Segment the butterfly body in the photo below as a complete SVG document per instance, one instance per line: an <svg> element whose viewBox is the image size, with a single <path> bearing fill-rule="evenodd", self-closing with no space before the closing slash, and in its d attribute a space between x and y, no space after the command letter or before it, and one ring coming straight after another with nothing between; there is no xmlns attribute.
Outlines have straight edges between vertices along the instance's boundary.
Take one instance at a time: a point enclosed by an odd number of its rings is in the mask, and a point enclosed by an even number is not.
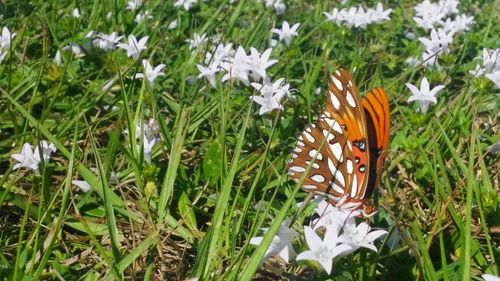
<svg viewBox="0 0 500 281"><path fill-rule="evenodd" d="M326 108L317 122L306 128L299 137L288 166L290 177L297 182L304 176L302 188L310 192L328 197L331 202L345 209L362 211L363 215L369 217L376 213L376 209L368 200L373 193L380 181L388 143L390 123L388 101L385 93L382 88L377 88L370 92L362 102L356 86L348 72L341 68L331 75L327 95Z"/></svg>

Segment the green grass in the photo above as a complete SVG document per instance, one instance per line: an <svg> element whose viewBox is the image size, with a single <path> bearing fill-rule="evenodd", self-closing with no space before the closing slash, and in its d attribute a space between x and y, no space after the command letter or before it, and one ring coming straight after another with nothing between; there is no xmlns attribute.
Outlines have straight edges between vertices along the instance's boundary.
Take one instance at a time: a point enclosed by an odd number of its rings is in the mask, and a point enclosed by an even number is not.
<svg viewBox="0 0 500 281"><path fill-rule="evenodd" d="M136 280L182 280L191 276L204 280L313 280L480 280L481 273L499 274L499 156L486 149L499 141L499 92L487 78L475 78L467 72L474 68L483 48L500 48L499 1L462 1L460 11L475 16L472 30L455 36L450 53L440 56L440 70L406 65L407 57L421 56L423 48L417 40L407 40L405 32L414 32L417 38L429 35L411 21L415 0L383 5L394 9L390 22L371 25L365 30L354 30L328 23L322 13L338 5L324 1L289 1L283 17L255 0L201 2L189 11L173 7L173 1L146 1L141 11L149 10L152 17L137 25L134 12L125 9L126 0L85 3L69 1L8 1L0 4L1 24L17 34L0 69L0 280L66 279L71 280L131 279ZM317 264L293 261L286 265L275 258L261 264L261 260L283 220L292 221L298 231L311 219L312 206L299 211L295 204L308 196L287 177L286 164L300 131L322 113L329 73L342 66L350 71L363 95L374 86L383 86L388 93L391 111L391 138L382 186L373 199L380 210L371 224L400 234L402 242L389 250L386 239L378 243L378 253L362 250L336 261L330 278ZM280 27L283 21L302 24L290 47L278 43L270 57L280 61L267 71L273 81L283 77L295 90L295 99L286 99L282 113L261 116L249 97L257 93L252 88L232 81L212 88L205 79L187 82L199 73L196 66L210 49L207 45L191 51L186 42L196 32L222 36L222 42L263 51L268 48L272 27ZM61 67L52 62L56 51L72 42L82 45L89 30L149 37L147 50L141 54L155 65L165 63L165 77L160 77L152 91L144 81L133 79L134 74L143 70L140 62L127 58L123 50L104 52L95 48L80 59L65 51ZM13 170L12 153L19 153L24 142L35 143L43 139L58 147L47 165L42 165L39 175L25 169ZM404 83L418 84L425 75L432 85L447 85L427 114L417 112L417 106L406 102L410 94ZM160 140L153 151L151 164L146 161L135 137L135 124L155 118ZM271 227L260 246L249 245L250 237L260 236L262 227ZM76 179L87 181L93 188L86 194L70 183ZM293 246L298 253L307 248L302 232ZM77 6L83 16L78 19L68 16ZM110 78L116 81L108 92L101 89ZM179 21L176 29L167 29L173 19ZM318 86L322 89L319 95L313 94Z"/></svg>

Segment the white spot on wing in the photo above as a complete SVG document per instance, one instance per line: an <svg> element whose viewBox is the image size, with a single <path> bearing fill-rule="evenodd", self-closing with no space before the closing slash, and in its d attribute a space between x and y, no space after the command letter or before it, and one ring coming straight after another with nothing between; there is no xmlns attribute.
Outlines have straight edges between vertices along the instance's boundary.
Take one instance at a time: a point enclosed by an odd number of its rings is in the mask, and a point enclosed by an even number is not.
<svg viewBox="0 0 500 281"><path fill-rule="evenodd" d="M318 174L311 176L311 179L316 182L321 183L325 181L325 178L321 175Z"/></svg>
<svg viewBox="0 0 500 281"><path fill-rule="evenodd" d="M311 161L305 161L305 162L307 165L312 165L310 166L316 169L319 169L319 165L317 163L313 163L311 164Z"/></svg>
<svg viewBox="0 0 500 281"><path fill-rule="evenodd" d="M353 164L351 160L349 159L348 159L346 164L347 168L347 171L350 175L353 171Z"/></svg>
<svg viewBox="0 0 500 281"><path fill-rule="evenodd" d="M335 95L330 91L329 90L330 97L333 105L336 110L339 110L340 108L340 102L336 96L337 95Z"/></svg>
<svg viewBox="0 0 500 281"><path fill-rule="evenodd" d="M335 177L335 179L343 186L345 186L345 180L343 175L342 172L337 170L334 164L331 159L328 159L328 166L333 177L334 175Z"/></svg>
<svg viewBox="0 0 500 281"><path fill-rule="evenodd" d="M313 190L317 188L316 186L312 185L303 185L302 188L310 190Z"/></svg>
<svg viewBox="0 0 500 281"><path fill-rule="evenodd" d="M355 106L356 108L356 103L354 99L354 98L349 90L347 90L346 99L349 105L354 108Z"/></svg>
<svg viewBox="0 0 500 281"><path fill-rule="evenodd" d="M319 154L317 150L313 149L310 151L309 152L309 156L312 158L314 158L316 155L318 153L317 157L315 158L318 160L322 160L323 158L321 153L320 152Z"/></svg>
<svg viewBox="0 0 500 281"><path fill-rule="evenodd" d="M303 142L299 141L297 142L297 146L299 146L304 147L305 145Z"/></svg>
<svg viewBox="0 0 500 281"><path fill-rule="evenodd" d="M342 148L341 146L338 142L336 143L330 146L330 147L336 159L340 162L344 161L343 160Z"/></svg>
<svg viewBox="0 0 500 281"><path fill-rule="evenodd" d="M336 77L332 75L332 81L338 89L342 91L343 89L343 87L341 81L336 78Z"/></svg>
<svg viewBox="0 0 500 281"><path fill-rule="evenodd" d="M302 151L302 149L298 147L297 146L294 150L294 152L299 153L303 152Z"/></svg>
<svg viewBox="0 0 500 281"><path fill-rule="evenodd" d="M358 187L357 182L357 178L356 173L353 178L351 189L351 197L355 198L356 196Z"/></svg>
<svg viewBox="0 0 500 281"><path fill-rule="evenodd" d="M295 172L304 172L305 170L305 168L300 166L293 166L288 169Z"/></svg>
<svg viewBox="0 0 500 281"><path fill-rule="evenodd" d="M315 140L308 132L304 131L303 134L307 139L309 142L314 143L315 141Z"/></svg>

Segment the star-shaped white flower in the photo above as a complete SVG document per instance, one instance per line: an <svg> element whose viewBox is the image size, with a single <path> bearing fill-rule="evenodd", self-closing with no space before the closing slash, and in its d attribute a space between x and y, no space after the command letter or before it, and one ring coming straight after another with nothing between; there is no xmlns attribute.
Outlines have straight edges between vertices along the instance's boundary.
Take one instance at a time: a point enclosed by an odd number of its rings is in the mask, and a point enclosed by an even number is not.
<svg viewBox="0 0 500 281"><path fill-rule="evenodd" d="M488 274L484 274L480 276L486 281L500 281L500 278L494 275Z"/></svg>
<svg viewBox="0 0 500 281"><path fill-rule="evenodd" d="M279 38L279 40L283 40L287 46L291 46L290 45L292 38L298 35L297 31L300 25L300 23L298 23L294 24L291 28L287 21L284 21L282 25L282 30L274 28L270 30L273 31L271 32L278 34Z"/></svg>
<svg viewBox="0 0 500 281"><path fill-rule="evenodd" d="M448 52L449 50L448 46L452 43L453 37L453 32L451 32L447 33L445 30L440 28L441 29L435 30L437 29L432 29L430 35L430 39L424 37L420 37L419 40L421 42L425 45L426 51L426 52L431 53L436 53L442 50L444 52Z"/></svg>
<svg viewBox="0 0 500 281"><path fill-rule="evenodd" d="M99 37L93 41L94 45L95 46L103 50L107 51L112 50L116 48L116 46L123 37L124 36L118 36L116 32L112 32L112 33L108 35L109 34L100 33L96 36Z"/></svg>
<svg viewBox="0 0 500 281"><path fill-rule="evenodd" d="M348 223L355 223L355 217L362 214L360 211L350 211L339 208L331 204L324 200L322 200L317 203L317 208L315 208L315 212L319 215L319 218L312 221L311 224L314 230L316 230L322 227L328 228L332 225L337 225L341 227Z"/></svg>
<svg viewBox="0 0 500 281"><path fill-rule="evenodd" d="M336 225L333 225L326 229L323 241L314 230L308 226L304 226L305 239L310 250L305 251L299 254L296 259L299 260L313 260L318 262L325 270L329 275L331 272L334 258L352 250L351 246L344 244L339 244L339 235L340 227Z"/></svg>
<svg viewBox="0 0 500 281"><path fill-rule="evenodd" d="M209 81L210 85L214 88L216 87L216 75L220 70L220 69L216 64L212 64L208 67L202 66L204 65L197 64L197 67L200 72L200 73L198 76L198 78L204 77Z"/></svg>
<svg viewBox="0 0 500 281"><path fill-rule="evenodd" d="M208 39L206 33L201 34L201 35L195 32L193 35L193 39L187 39L186 41L189 45L189 49L192 50L198 48L200 45L205 43Z"/></svg>
<svg viewBox="0 0 500 281"><path fill-rule="evenodd" d="M141 73L137 73L135 76L136 79L141 79L146 78L151 89L154 89L154 83L158 76L165 76L165 74L161 71L166 67L164 64L160 64L153 68L149 62L145 59L143 59L142 62L145 73L145 74Z"/></svg>
<svg viewBox="0 0 500 281"><path fill-rule="evenodd" d="M249 57L249 61L250 65L249 66L250 71L252 71L254 80L257 80L261 78L267 78L267 73L266 69L278 62L278 60L269 60L273 48L266 49L261 55L259 51L252 47L251 49L251 53Z"/></svg>
<svg viewBox="0 0 500 281"><path fill-rule="evenodd" d="M470 28L474 23L474 18L473 16L461 15L457 15L453 20L449 18L443 23L443 27L446 32L460 33L461 32L469 30Z"/></svg>
<svg viewBox="0 0 500 281"><path fill-rule="evenodd" d="M377 249L373 242L387 233L388 232L384 230L380 230L370 231L371 229L369 225L365 222L361 222L358 226L354 222L350 223L346 223L344 227L344 231L339 240L341 242L346 243L351 246L353 251L361 247L367 248L371 250L376 252Z"/></svg>
<svg viewBox="0 0 500 281"><path fill-rule="evenodd" d="M428 81L426 77L424 77L421 82L420 89L412 84L408 83L405 84L412 93L412 96L409 97L408 102L418 101L420 109L422 113L426 113L430 103L437 104L436 94L446 86L442 85L435 86L431 91Z"/></svg>
<svg viewBox="0 0 500 281"><path fill-rule="evenodd" d="M298 236L297 232L287 226L287 222L283 222L280 227L278 233L274 236L272 241L267 250L263 258L263 261L267 260L270 257L277 254L287 263L289 262L290 258L294 257L295 253L293 248L291 242L294 238ZM260 245L264 237L255 237L251 238L250 243L252 245ZM268 232L269 228L262 228L264 234Z"/></svg>
<svg viewBox="0 0 500 281"><path fill-rule="evenodd" d="M261 95L255 95L251 97L252 100L261 106L258 114L262 115L272 111L276 109L280 110L284 109L281 103L282 98L287 95L290 95L289 88L289 84L284 84L284 78L280 78L275 82L273 83L267 78L264 84L256 83L250 83L255 89L260 91Z"/></svg>
<svg viewBox="0 0 500 281"><path fill-rule="evenodd" d="M134 21L139 24L140 23L145 19L152 19L153 17L154 16L150 15L149 11L146 11L142 13L138 13L135 18Z"/></svg>
<svg viewBox="0 0 500 281"><path fill-rule="evenodd" d="M116 46L125 50L126 50L127 54L128 57L132 57L135 61L139 58L140 54L142 51L147 49L146 43L149 37L150 36L145 36L140 39L137 41L136 37L133 35L129 35L128 38L128 43L120 43Z"/></svg>
<svg viewBox="0 0 500 281"><path fill-rule="evenodd" d="M228 72L222 77L222 82L224 82L231 79L235 79L240 81L244 83L245 85L249 85L249 77L248 77L250 69L249 68L250 63L249 60L250 60L242 46L239 46L233 57L227 59L225 62L221 63L221 67Z"/></svg>
<svg viewBox="0 0 500 281"><path fill-rule="evenodd" d="M20 163L14 164L13 171L23 167L33 171L39 174L39 166L42 159L46 164L50 159L51 154L57 150L52 142L50 145L43 139L33 152L31 145L28 143L24 143L20 154L15 153L10 156ZM39 157L41 153L42 158Z"/></svg>
<svg viewBox="0 0 500 281"><path fill-rule="evenodd" d="M72 17L76 18L80 18L81 16L80 12L78 8L75 8L72 12Z"/></svg>

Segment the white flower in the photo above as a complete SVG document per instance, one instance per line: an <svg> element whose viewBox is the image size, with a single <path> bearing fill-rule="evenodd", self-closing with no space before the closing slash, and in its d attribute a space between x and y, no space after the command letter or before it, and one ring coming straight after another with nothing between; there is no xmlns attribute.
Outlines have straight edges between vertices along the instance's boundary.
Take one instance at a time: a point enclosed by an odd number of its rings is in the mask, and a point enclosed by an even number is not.
<svg viewBox="0 0 500 281"><path fill-rule="evenodd" d="M220 71L220 68L215 64L210 64L209 67L206 67L202 65L198 64L197 65L198 70L199 68L200 73L198 76L198 78L204 77L208 80L212 87L216 88L216 82L215 77L216 73Z"/></svg>
<svg viewBox="0 0 500 281"><path fill-rule="evenodd" d="M173 21L169 23L168 28L169 29L173 29L177 28L178 24L177 20L173 20Z"/></svg>
<svg viewBox="0 0 500 281"><path fill-rule="evenodd" d="M112 32L112 33L108 35L109 34L100 33L97 35L98 39L95 39L93 42L95 46L106 51L115 49L117 47L116 46L123 37L124 36L117 36L117 32Z"/></svg>
<svg viewBox="0 0 500 281"><path fill-rule="evenodd" d="M8 28L4 26L2 30L2 34L0 37L0 52L2 48L3 49L7 52L10 48L12 40L16 35L16 33L11 33Z"/></svg>
<svg viewBox="0 0 500 281"><path fill-rule="evenodd" d="M146 163L151 163L151 158L152 150L155 144L157 143L158 139L159 138L154 137L149 140L148 139L147 137L142 138L143 148L144 161L148 162ZM138 149L140 149L139 146Z"/></svg>
<svg viewBox="0 0 500 281"><path fill-rule="evenodd" d="M426 77L421 80L420 90L415 86L409 83L405 84L412 93L412 96L409 97L408 102L418 101L420 109L422 113L426 113L430 103L437 104L436 94L441 90L446 87L443 85L439 85L430 90L428 81Z"/></svg>
<svg viewBox="0 0 500 281"><path fill-rule="evenodd" d="M222 63L221 62L221 67L228 72L222 77L222 83L230 79L236 79L242 82L246 85L249 85L249 79L248 75L249 71L249 59L243 47L239 46L233 57Z"/></svg>
<svg viewBox="0 0 500 281"><path fill-rule="evenodd" d="M298 23L294 24L291 28L287 21L284 21L281 30L275 28L271 29L272 32L278 34L279 38L279 40L283 40L287 46L290 46L291 41L293 37L298 35L297 31L298 27L299 29L300 23Z"/></svg>
<svg viewBox="0 0 500 281"><path fill-rule="evenodd" d="M141 73L137 73L135 76L136 79L141 79L146 78L151 89L154 89L154 83L157 77L161 76L165 76L165 75L162 71L165 66L164 64L161 64L153 68L149 62L145 59L143 59L142 62L145 73L145 74Z"/></svg>
<svg viewBox="0 0 500 281"><path fill-rule="evenodd" d="M443 25L443 19L446 15L446 12L441 9L438 4L431 3L429 0L424 0L426 1L420 3L415 6L416 16L412 17L419 27L426 29L431 29L438 25Z"/></svg>
<svg viewBox="0 0 500 281"><path fill-rule="evenodd" d="M218 66L223 62L223 60L231 56L234 52L232 48L232 44L231 43L224 45L223 43L219 43L215 48L214 46L213 52L208 52L206 53L204 62L208 65L210 64L214 64Z"/></svg>
<svg viewBox="0 0 500 281"><path fill-rule="evenodd" d="M277 15L282 15L284 14L286 10L286 6L282 1L278 0L279 1L276 1L273 5L276 11Z"/></svg>
<svg viewBox="0 0 500 281"><path fill-rule="evenodd" d="M333 22L337 24L343 24L350 28L354 27L361 28L366 28L367 25L373 23L379 23L386 20L390 20L389 16L393 9L384 10L382 3L378 3L375 9L369 8L365 10L362 6L339 9L338 8L334 8L331 13L323 12L323 13L327 18L327 20Z"/></svg>
<svg viewBox="0 0 500 281"><path fill-rule="evenodd" d="M62 65L61 52L58 50L55 55L54 58L54 62L57 66L61 66Z"/></svg>
<svg viewBox="0 0 500 281"><path fill-rule="evenodd" d="M85 55L83 51L82 50L79 45L73 42L71 42L71 43L67 45L62 48L63 51L67 51L70 50L77 58L82 57Z"/></svg>
<svg viewBox="0 0 500 281"><path fill-rule="evenodd" d="M146 43L149 37L150 36L145 36L140 39L137 41L136 37L133 35L129 35L128 38L128 44L126 43L121 43L117 45L118 47L123 49L127 51L127 56L131 57L135 60L139 59L140 54L142 51L147 49Z"/></svg>
<svg viewBox="0 0 500 281"><path fill-rule="evenodd" d="M437 62L438 54L436 53L432 53L425 51L422 56L422 64L429 67L439 67L439 66Z"/></svg>
<svg viewBox="0 0 500 281"><path fill-rule="evenodd" d="M255 95L251 97L252 100L261 106L259 113L261 115L265 114L274 110L275 109L282 110L283 108L281 104L281 101L283 97L290 94L288 89L289 85L287 84L283 85L284 78L282 78L273 83L267 79L264 84L254 83L251 84L254 88L260 91L261 95Z"/></svg>
<svg viewBox="0 0 500 281"><path fill-rule="evenodd" d="M323 241L314 230L308 226L304 226L304 232L306 240L310 250L305 251L299 254L296 259L299 260L315 260L323 267L328 274L331 272L334 258L353 249L348 244L339 244L339 236L340 227L336 225L333 225L326 229Z"/></svg>
<svg viewBox="0 0 500 281"><path fill-rule="evenodd" d="M127 2L127 6L126 9L129 10L135 11L136 10L142 5L142 0L130 0Z"/></svg>
<svg viewBox="0 0 500 281"><path fill-rule="evenodd" d="M341 23L343 19L340 14L338 8L334 8L331 13L325 12L323 12L323 16L324 14L327 18L327 21L330 21L339 24Z"/></svg>
<svg viewBox="0 0 500 281"><path fill-rule="evenodd" d="M500 281L500 278L496 276L489 274L484 274L480 276L486 281Z"/></svg>
<svg viewBox="0 0 500 281"><path fill-rule="evenodd" d="M328 227L335 224L339 226L343 226L346 222L350 222L355 223L355 217L362 213L359 211L351 211L345 210L331 204L324 200L322 200L317 203L317 208L315 208L315 212L319 215L319 218L312 221L311 224L314 230L316 230L322 227Z"/></svg>
<svg viewBox="0 0 500 281"><path fill-rule="evenodd" d="M491 73L485 74L486 77L495 84L496 88L499 88L500 90L500 70L498 70L496 71Z"/></svg>
<svg viewBox="0 0 500 281"><path fill-rule="evenodd" d="M204 33L200 35L199 34L195 32L193 35L193 39L187 39L186 41L189 45L189 49L191 50L196 48L200 46L202 44L206 42L207 42L208 38L207 39L206 33Z"/></svg>
<svg viewBox="0 0 500 281"><path fill-rule="evenodd" d="M368 9L367 12L369 15L370 23L377 23L381 22L385 20L390 20L390 18L389 16L392 11L392 9L390 9L384 10L382 3L379 2L376 7L376 9Z"/></svg>
<svg viewBox="0 0 500 281"><path fill-rule="evenodd" d="M138 13L136 16L134 21L139 24L141 22L145 19L150 19L154 18L150 15L149 11L146 11L142 13Z"/></svg>
<svg viewBox="0 0 500 281"><path fill-rule="evenodd" d="M297 232L287 226L287 222L286 221L282 223L278 232L273 238L273 239L267 250L263 260L266 260L273 255L277 254L287 263L289 262L290 258L296 256L293 248L291 242L294 238L298 236ZM255 237L251 238L250 243L252 245L260 245L264 237ZM262 228L264 234L268 232L269 228Z"/></svg>
<svg viewBox="0 0 500 281"><path fill-rule="evenodd" d="M90 184L88 182L79 180L72 180L72 184L78 187L81 191L86 192L88 192L91 188Z"/></svg>
<svg viewBox="0 0 500 281"><path fill-rule="evenodd" d="M444 52L448 52L449 50L448 46L451 44L453 37L453 32L451 32L447 33L445 30L440 28L441 29L435 30L437 29L432 29L430 35L430 39L424 37L420 37L419 40L420 41L425 45L426 51L426 52L431 53L437 53L442 50Z"/></svg>
<svg viewBox="0 0 500 281"><path fill-rule="evenodd" d="M451 18L446 19L446 20L443 24L443 28L448 32L458 33L469 30L470 28L474 23L474 17L472 16L468 17L467 15L457 15L453 21Z"/></svg>
<svg viewBox="0 0 500 281"><path fill-rule="evenodd" d="M256 49L252 47L251 49L251 53L249 57L249 64L250 62L249 69L252 71L254 80L258 80L260 78L266 78L267 74L266 69L271 66L277 63L279 61L275 60L269 60L272 51L272 47L266 50L261 54Z"/></svg>
<svg viewBox="0 0 500 281"><path fill-rule="evenodd" d="M437 4L442 13L446 14L444 15L449 15L453 14L458 13L458 9L459 1L457 0L442 0L437 3Z"/></svg>
<svg viewBox="0 0 500 281"><path fill-rule="evenodd" d="M356 225L354 220L350 223L346 223L344 226L344 233L340 236L339 241L348 244L354 250L361 247L367 248L371 250L376 252L377 250L376 246L372 244L374 241L387 233L388 232L384 230L380 230L370 231L371 229L369 225L365 222L362 222L358 225Z"/></svg>
<svg viewBox="0 0 500 281"><path fill-rule="evenodd" d="M13 170L15 170L24 167L37 173L39 172L39 165L42 160L47 164L50 159L51 154L57 150L55 146L51 142L50 146L44 139L39 144L34 151L29 143L25 143L22 148L21 154L13 154L10 156L20 163L14 164ZM42 156L42 158L39 157Z"/></svg>
<svg viewBox="0 0 500 281"><path fill-rule="evenodd" d="M81 15L79 10L80 9L76 8L72 11L72 16L76 18L80 18Z"/></svg>
<svg viewBox="0 0 500 281"><path fill-rule="evenodd" d="M176 0L174 4L174 7L182 6L187 12L190 8L198 3L198 0Z"/></svg>

